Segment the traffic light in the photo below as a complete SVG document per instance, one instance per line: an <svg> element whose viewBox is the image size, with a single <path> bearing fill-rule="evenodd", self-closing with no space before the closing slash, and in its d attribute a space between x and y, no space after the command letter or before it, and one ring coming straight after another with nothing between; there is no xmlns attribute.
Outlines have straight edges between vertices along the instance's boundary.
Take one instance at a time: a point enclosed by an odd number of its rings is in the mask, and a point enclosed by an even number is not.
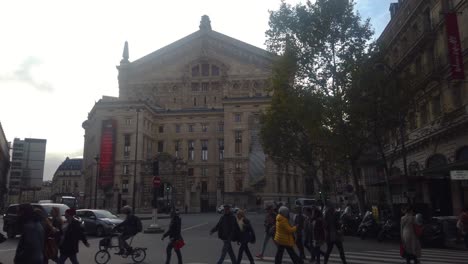
<svg viewBox="0 0 468 264"><path fill-rule="evenodd" d="M154 160L152 166L153 176L159 176L159 160Z"/></svg>
<svg viewBox="0 0 468 264"><path fill-rule="evenodd" d="M170 184L166 185L166 191L170 191L171 190L171 186L169 185Z"/></svg>

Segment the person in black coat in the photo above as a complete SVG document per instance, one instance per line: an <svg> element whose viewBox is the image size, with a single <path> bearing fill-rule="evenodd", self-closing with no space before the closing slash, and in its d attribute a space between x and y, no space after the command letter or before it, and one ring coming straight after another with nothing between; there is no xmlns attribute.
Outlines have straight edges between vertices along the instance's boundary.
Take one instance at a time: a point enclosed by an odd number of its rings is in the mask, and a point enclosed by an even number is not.
<svg viewBox="0 0 468 264"><path fill-rule="evenodd" d="M295 235L295 242L300 254L300 258L305 259L304 244L303 232L304 228L305 218L302 211L302 207L299 206L295 208L296 214L294 218L294 223L297 227Z"/></svg>
<svg viewBox="0 0 468 264"><path fill-rule="evenodd" d="M239 232L240 233L236 218L231 212L231 208L230 205L224 205L224 213L221 217L216 226L210 231L210 235L218 231L218 238L223 241L223 245L222 252L220 258L217 263L222 264L226 255L229 254L232 263L237 263L236 258L233 251L231 243L232 242L238 241Z"/></svg>
<svg viewBox="0 0 468 264"><path fill-rule="evenodd" d="M117 254L121 255L125 253L126 249L128 253L132 250L130 246L130 245L125 241L134 236L138 233L139 218L133 214L133 209L129 206L125 206L121 209L122 213L126 214L126 219L121 223L114 227L114 231L115 230L121 231L121 233L118 237L119 247L120 251Z"/></svg>
<svg viewBox="0 0 468 264"><path fill-rule="evenodd" d="M168 231L162 236L161 240L164 240L166 236L167 237L169 236L170 240L166 249L166 253L167 255L166 260L166 264L169 264L171 259L172 250L173 248L176 253L178 260L178 264L182 264L182 257L181 253L180 248L176 248L174 245L175 242L179 240L183 240L181 234L181 219L179 215L179 210L174 210L176 211L172 211L171 220Z"/></svg>
<svg viewBox="0 0 468 264"><path fill-rule="evenodd" d="M40 222L40 219L36 218L33 212L33 208L31 204L21 204L18 209L18 213L19 217L18 221L21 226L21 237L18 243L14 260L14 264L43 264L44 260L44 255L45 233L44 229Z"/></svg>
<svg viewBox="0 0 468 264"><path fill-rule="evenodd" d="M67 209L65 213L65 217L67 220L66 224L63 228L63 238L61 244L59 248L60 252L60 256L58 260L58 264L64 264L68 257L73 264L79 264L77 257L77 253L79 252L79 241L82 241L85 246L88 247L90 246L87 240L80 222L75 217L75 209Z"/></svg>
<svg viewBox="0 0 468 264"><path fill-rule="evenodd" d="M250 243L255 243L256 240L255 233L250 222L245 216L245 212L241 210L237 213L237 221L239 226L240 232L238 245L240 242L240 246L238 254L237 263L240 264L242 260L242 257L244 250L251 264L255 263L249 248L248 245Z"/></svg>

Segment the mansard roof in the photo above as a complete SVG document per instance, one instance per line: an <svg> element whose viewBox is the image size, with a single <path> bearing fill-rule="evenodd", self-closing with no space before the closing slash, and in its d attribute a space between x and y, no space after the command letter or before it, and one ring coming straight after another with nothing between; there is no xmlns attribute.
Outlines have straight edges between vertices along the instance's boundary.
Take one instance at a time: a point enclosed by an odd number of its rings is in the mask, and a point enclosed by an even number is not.
<svg viewBox="0 0 468 264"><path fill-rule="evenodd" d="M58 167L57 171L72 170L81 170L82 168L82 164L83 160L82 158L72 159L71 159L67 157L65 161Z"/></svg>

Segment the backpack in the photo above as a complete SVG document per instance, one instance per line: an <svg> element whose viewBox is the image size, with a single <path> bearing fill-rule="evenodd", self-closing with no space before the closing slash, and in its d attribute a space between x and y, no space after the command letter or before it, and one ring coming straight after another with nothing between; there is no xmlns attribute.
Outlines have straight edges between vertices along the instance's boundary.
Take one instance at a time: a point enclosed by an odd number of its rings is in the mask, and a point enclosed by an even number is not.
<svg viewBox="0 0 468 264"><path fill-rule="evenodd" d="M140 219L141 218L139 218L135 216L136 218L137 232L139 233L143 231L143 228L142 223Z"/></svg>

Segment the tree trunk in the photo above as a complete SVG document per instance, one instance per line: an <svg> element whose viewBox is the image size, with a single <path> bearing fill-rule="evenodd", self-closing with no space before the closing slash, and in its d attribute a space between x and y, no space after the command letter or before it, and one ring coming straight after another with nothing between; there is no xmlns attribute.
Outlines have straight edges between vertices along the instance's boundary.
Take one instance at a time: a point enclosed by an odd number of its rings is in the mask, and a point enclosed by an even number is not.
<svg viewBox="0 0 468 264"><path fill-rule="evenodd" d="M362 215L364 215L365 211L366 211L364 198L363 191L360 186L358 181L359 175L358 171L357 162L354 158L352 161L351 159L351 168L353 181L356 197L357 197L359 210Z"/></svg>

